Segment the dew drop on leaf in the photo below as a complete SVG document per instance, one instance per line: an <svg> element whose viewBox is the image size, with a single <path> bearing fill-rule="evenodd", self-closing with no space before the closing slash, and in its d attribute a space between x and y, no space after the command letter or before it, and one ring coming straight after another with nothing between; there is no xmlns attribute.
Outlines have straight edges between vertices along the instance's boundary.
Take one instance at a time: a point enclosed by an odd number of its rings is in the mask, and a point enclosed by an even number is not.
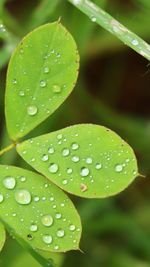
<svg viewBox="0 0 150 267"><path fill-rule="evenodd" d="M75 225L71 224L69 227L70 232L71 231L74 231L76 229Z"/></svg>
<svg viewBox="0 0 150 267"><path fill-rule="evenodd" d="M42 161L46 162L46 160L47 162L49 158L48 155L46 155L46 154L42 156Z"/></svg>
<svg viewBox="0 0 150 267"><path fill-rule="evenodd" d="M15 195L15 199L17 202L18 203L24 205L29 204L31 201L31 195L29 191L25 189L18 189L17 191L16 189Z"/></svg>
<svg viewBox="0 0 150 267"><path fill-rule="evenodd" d="M61 87L58 85L53 85L52 90L54 93L60 93L61 91Z"/></svg>
<svg viewBox="0 0 150 267"><path fill-rule="evenodd" d="M32 224L30 227L30 231L35 232L36 232L38 228L36 224Z"/></svg>
<svg viewBox="0 0 150 267"><path fill-rule="evenodd" d="M53 223L53 217L50 215L44 215L41 220L42 224L47 227L51 226Z"/></svg>
<svg viewBox="0 0 150 267"><path fill-rule="evenodd" d="M79 147L80 146L76 143L73 143L71 146L71 147L73 150L77 150Z"/></svg>
<svg viewBox="0 0 150 267"><path fill-rule="evenodd" d="M5 188L10 189L14 189L16 184L16 181L14 177L6 177L3 181L3 183L5 187Z"/></svg>
<svg viewBox="0 0 150 267"><path fill-rule="evenodd" d="M118 172L122 172L123 168L123 166L119 164L115 166L115 171Z"/></svg>
<svg viewBox="0 0 150 267"><path fill-rule="evenodd" d="M0 195L0 203L2 203L4 199L4 197L1 193Z"/></svg>
<svg viewBox="0 0 150 267"><path fill-rule="evenodd" d="M90 171L89 170L88 168L84 167L83 168L82 166L81 171L80 173L82 177L84 177L88 176Z"/></svg>
<svg viewBox="0 0 150 267"><path fill-rule="evenodd" d="M47 84L45 80L41 80L40 83L40 87L44 88L44 86L45 88Z"/></svg>
<svg viewBox="0 0 150 267"><path fill-rule="evenodd" d="M69 155L70 153L70 152L68 148L64 148L62 151L62 155L65 157Z"/></svg>
<svg viewBox="0 0 150 267"><path fill-rule="evenodd" d="M42 240L43 238L43 242L47 244L51 244L53 240L51 235L43 235Z"/></svg>
<svg viewBox="0 0 150 267"><path fill-rule="evenodd" d="M44 67L44 73L49 73L49 67Z"/></svg>
<svg viewBox="0 0 150 267"><path fill-rule="evenodd" d="M48 153L53 154L55 151L56 150L52 147L51 146L48 150Z"/></svg>
<svg viewBox="0 0 150 267"><path fill-rule="evenodd" d="M52 163L49 168L49 171L52 173L56 173L57 172L59 167L58 166L56 163Z"/></svg>
<svg viewBox="0 0 150 267"><path fill-rule="evenodd" d="M28 115L32 116L36 115L38 110L36 106L34 104L33 106L29 106L27 107L27 111Z"/></svg>
<svg viewBox="0 0 150 267"><path fill-rule="evenodd" d="M57 237L62 237L66 234L65 233L63 229L59 229L57 232Z"/></svg>
<svg viewBox="0 0 150 267"><path fill-rule="evenodd" d="M101 163L97 163L95 167L97 170L101 169L102 168L102 164Z"/></svg>

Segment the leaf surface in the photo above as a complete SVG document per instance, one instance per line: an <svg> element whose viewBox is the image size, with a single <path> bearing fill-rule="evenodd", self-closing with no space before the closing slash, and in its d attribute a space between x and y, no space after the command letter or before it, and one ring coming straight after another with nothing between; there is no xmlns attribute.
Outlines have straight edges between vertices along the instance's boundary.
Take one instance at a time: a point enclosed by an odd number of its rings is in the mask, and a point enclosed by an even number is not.
<svg viewBox="0 0 150 267"><path fill-rule="evenodd" d="M81 196L91 198L97 198L106 197L117 194L123 190L134 180L138 173L137 162L133 151L129 145L125 142L116 134L112 131L104 127L90 124L83 124L79 125L76 125L48 134L31 139L17 145L17 150L21 157L35 169L63 189L70 193Z"/></svg>

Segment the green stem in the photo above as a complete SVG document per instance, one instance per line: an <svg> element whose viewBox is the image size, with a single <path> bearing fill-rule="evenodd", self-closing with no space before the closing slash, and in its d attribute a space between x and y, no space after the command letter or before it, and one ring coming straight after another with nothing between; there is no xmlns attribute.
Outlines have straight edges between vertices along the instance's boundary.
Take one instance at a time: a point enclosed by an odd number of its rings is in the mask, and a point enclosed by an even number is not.
<svg viewBox="0 0 150 267"><path fill-rule="evenodd" d="M0 156L1 156L15 147L15 144L14 143L1 150L0 151Z"/></svg>
<svg viewBox="0 0 150 267"><path fill-rule="evenodd" d="M91 1L89 0L67 0L79 9L90 18L92 22L95 22L105 29L118 38L126 45L130 47L145 58L149 60L150 60L150 45L147 43L141 38L132 32L119 22L106 12Z"/></svg>

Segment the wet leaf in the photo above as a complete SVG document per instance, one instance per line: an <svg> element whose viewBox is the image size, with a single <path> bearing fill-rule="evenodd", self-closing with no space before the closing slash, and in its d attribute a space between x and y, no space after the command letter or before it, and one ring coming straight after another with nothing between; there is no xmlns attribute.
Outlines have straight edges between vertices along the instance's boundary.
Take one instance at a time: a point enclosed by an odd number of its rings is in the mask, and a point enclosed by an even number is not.
<svg viewBox="0 0 150 267"><path fill-rule="evenodd" d="M64 252L73 249L78 249L81 232L81 225L79 216L70 199L58 188L43 177L35 173L23 169L10 166L4 166L0 165L0 178L1 190L0 194L1 198L0 207L0 218L4 223L8 229L24 246L33 248L35 250L58 252ZM70 229L74 224L74 230Z"/></svg>
<svg viewBox="0 0 150 267"><path fill-rule="evenodd" d="M135 178L138 172L136 159L133 151L128 144L123 141L119 136L105 127L89 124L82 124L73 126L48 134L31 139L17 145L17 150L23 159L28 162L31 166L51 180L53 182L68 192L84 197L95 198L107 197L118 193L127 187Z"/></svg>
<svg viewBox="0 0 150 267"><path fill-rule="evenodd" d="M6 238L6 234L4 226L0 221L0 250L1 252L5 243Z"/></svg>
<svg viewBox="0 0 150 267"><path fill-rule="evenodd" d="M44 120L58 108L71 92L75 84L77 78L79 65L79 58L76 45L72 37L69 33L60 23L56 22L57 23L47 24L38 28L26 36L18 46L12 56L9 64L7 76L6 95L6 116L7 126L10 137L14 140L16 140L24 136Z"/></svg>

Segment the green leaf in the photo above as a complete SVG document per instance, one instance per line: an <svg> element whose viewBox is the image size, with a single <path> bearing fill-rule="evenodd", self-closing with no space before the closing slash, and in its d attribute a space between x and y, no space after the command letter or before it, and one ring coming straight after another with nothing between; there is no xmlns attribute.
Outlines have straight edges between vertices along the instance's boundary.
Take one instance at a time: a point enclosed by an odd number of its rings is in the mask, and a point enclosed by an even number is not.
<svg viewBox="0 0 150 267"><path fill-rule="evenodd" d="M10 166L2 166L1 164L0 169L1 196L0 211L0 218L12 234L25 246L35 250L39 250L55 252L64 252L73 249L78 249L81 232L81 225L79 216L71 201L61 190L41 176L35 173L23 169Z"/></svg>
<svg viewBox="0 0 150 267"><path fill-rule="evenodd" d="M12 56L9 64L7 76L6 95L6 119L8 131L11 138L15 140L24 136L44 120L58 108L71 92L75 84L77 78L79 65L79 57L76 45L72 37L69 33L60 23L56 22L57 23L47 24L38 28L26 36L18 46Z"/></svg>
<svg viewBox="0 0 150 267"><path fill-rule="evenodd" d="M135 178L138 172L136 159L133 151L128 144L121 139L118 135L106 128L101 126L89 124L82 124L73 126L48 134L31 139L17 145L17 150L21 157L26 161L34 168L60 187L70 193L84 197L95 198L107 197L118 193L127 187Z"/></svg>
<svg viewBox="0 0 150 267"><path fill-rule="evenodd" d="M5 243L6 238L6 234L4 226L0 221L0 250L1 252Z"/></svg>

